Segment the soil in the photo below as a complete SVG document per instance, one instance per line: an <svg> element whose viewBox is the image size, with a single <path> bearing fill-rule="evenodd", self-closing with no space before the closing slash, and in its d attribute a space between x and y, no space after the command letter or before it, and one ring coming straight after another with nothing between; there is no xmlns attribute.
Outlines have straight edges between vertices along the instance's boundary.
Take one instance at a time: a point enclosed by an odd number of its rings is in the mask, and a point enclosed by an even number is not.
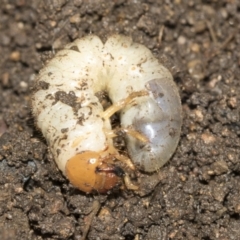
<svg viewBox="0 0 240 240"><path fill-rule="evenodd" d="M90 224L87 239L114 239L139 240L170 239L235 240L239 239L240 219L240 82L240 0L177 0L171 1L111 0L72 0L35 1L19 0L2 0L0 8L0 104L0 237L1 240L80 239ZM56 167L44 139L35 127L31 111L31 92L36 74L43 66L46 59L65 44L90 33L96 34L104 40L114 32L132 36L133 40L147 46L164 65L170 69L179 88L183 109L183 124L180 142L174 155L169 162L157 173L159 177L157 182L149 176L143 177L148 189L140 194L130 191L116 191L106 195L87 195L73 188ZM91 215L95 202L101 203L96 215Z"/></svg>

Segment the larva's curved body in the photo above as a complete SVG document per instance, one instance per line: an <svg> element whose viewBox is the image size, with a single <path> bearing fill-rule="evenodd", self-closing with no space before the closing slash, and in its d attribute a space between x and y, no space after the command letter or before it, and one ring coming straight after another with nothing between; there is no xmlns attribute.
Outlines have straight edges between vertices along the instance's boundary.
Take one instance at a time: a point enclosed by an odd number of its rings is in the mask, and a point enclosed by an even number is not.
<svg viewBox="0 0 240 240"><path fill-rule="evenodd" d="M131 135L127 135L128 154L136 167L147 172L152 172L159 169L163 164L167 162L175 150L180 136L181 121L181 104L177 88L169 71L163 67L147 48L142 45L133 43L131 38L118 35L114 35L108 39L105 44L96 36L89 36L76 40L57 53L40 72L37 81L37 89L33 95L32 106L37 125L47 140L52 153L60 170L69 177L71 182L83 191L90 192L94 190L105 192L119 182L121 175L114 165L114 160L119 154L113 146L112 137L108 133L112 131L109 119L103 118L103 108L96 95L99 91L106 91L113 103L117 103L126 98L133 92L145 91L147 94L135 97L131 103L121 109L120 114L121 127L135 130L147 137L148 142L143 142ZM88 182L90 171L84 171L93 165L92 174L103 176L104 181L94 178L92 182ZM108 178L114 180L105 187ZM75 183L79 181L86 181L83 185ZM94 153L86 156L90 159L85 159L87 152ZM80 154L85 154L83 162ZM75 169L76 163L81 165ZM79 180L79 174L84 178ZM77 161L75 155L79 156Z"/></svg>

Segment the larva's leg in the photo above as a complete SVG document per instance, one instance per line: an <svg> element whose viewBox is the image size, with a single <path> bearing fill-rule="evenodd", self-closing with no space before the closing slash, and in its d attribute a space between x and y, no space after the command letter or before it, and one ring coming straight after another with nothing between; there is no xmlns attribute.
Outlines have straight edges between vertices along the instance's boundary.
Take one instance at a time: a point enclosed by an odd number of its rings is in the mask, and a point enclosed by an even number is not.
<svg viewBox="0 0 240 240"><path fill-rule="evenodd" d="M113 138L118 136L119 135L118 133L122 132L127 134L135 138L144 143L148 143L149 141L149 139L144 135L138 131L128 127L124 128L121 128L116 130L112 130L106 129L104 131L106 135L110 138Z"/></svg>
<svg viewBox="0 0 240 240"><path fill-rule="evenodd" d="M106 136L110 138L114 138L118 136L118 135L115 130L105 129L104 128L104 132Z"/></svg>
<svg viewBox="0 0 240 240"><path fill-rule="evenodd" d="M124 181L125 185L127 188L127 189L136 191L137 190L139 189L139 186L134 185L131 181L129 175L125 173L124 177Z"/></svg>
<svg viewBox="0 0 240 240"><path fill-rule="evenodd" d="M135 98L143 96L147 96L148 94L148 92L146 91L135 91L137 92L132 92L128 97L115 103L108 108L103 112L102 116L104 119L108 119L114 114L118 111L125 107L127 105Z"/></svg>
<svg viewBox="0 0 240 240"><path fill-rule="evenodd" d="M120 155L120 154L116 156L117 159L126 164L126 166L128 166L131 170L135 170L135 167L131 160L127 157L123 155Z"/></svg>
<svg viewBox="0 0 240 240"><path fill-rule="evenodd" d="M133 190L135 191L139 189L139 186L136 185L132 183L132 182L128 174L125 172L123 177L125 185L128 190ZM117 159L125 163L131 170L135 170L135 167L131 160L127 157L123 155L120 155L116 156Z"/></svg>
<svg viewBox="0 0 240 240"><path fill-rule="evenodd" d="M139 140L144 143L148 143L149 141L149 139L143 134L138 131L131 128L121 128L120 132L121 131L122 131L135 138Z"/></svg>

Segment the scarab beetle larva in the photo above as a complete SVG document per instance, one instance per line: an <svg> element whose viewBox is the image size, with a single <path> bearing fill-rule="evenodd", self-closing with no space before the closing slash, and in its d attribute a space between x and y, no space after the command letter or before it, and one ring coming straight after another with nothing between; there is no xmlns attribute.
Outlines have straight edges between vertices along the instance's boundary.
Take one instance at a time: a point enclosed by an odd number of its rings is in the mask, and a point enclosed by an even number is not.
<svg viewBox="0 0 240 240"><path fill-rule="evenodd" d="M126 143L129 157L133 167L146 172L154 172L167 162L174 152L179 140L182 119L181 112L181 104L178 90L169 71L163 66L158 61L145 46L133 42L130 37L119 35L112 35L104 44L97 36L89 35L67 45L54 56L40 72L36 80L36 89L32 97L33 114L36 120L37 127L41 130L49 145L51 151L59 168L74 186L85 192L94 192L105 193L121 182L121 178L126 175L123 169L118 166L117 162L122 161L130 162L126 156L122 156L113 145L113 138L115 134L111 127L110 118L115 112L119 111L121 127L126 133ZM99 91L106 91L113 105L104 111L102 105L96 95Z"/></svg>

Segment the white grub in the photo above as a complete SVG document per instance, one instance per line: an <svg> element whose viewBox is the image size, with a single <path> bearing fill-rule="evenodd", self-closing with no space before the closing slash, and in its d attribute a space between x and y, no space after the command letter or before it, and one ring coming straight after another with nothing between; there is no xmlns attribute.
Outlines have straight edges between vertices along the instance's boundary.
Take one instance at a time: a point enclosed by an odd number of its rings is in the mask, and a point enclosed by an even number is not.
<svg viewBox="0 0 240 240"><path fill-rule="evenodd" d="M104 44L97 36L89 35L67 45L53 57L40 72L37 79L36 88L32 98L33 114L36 119L37 126L42 132L47 141L60 170L65 174L65 167L68 160L78 154L87 151L100 152L105 151L114 152L112 137L108 134L111 130L110 120L102 118L103 108L96 95L99 91L106 91L113 104L127 98L131 93L139 91L146 91L148 95L134 98L132 102L120 110L120 120L122 128L134 129L147 137L149 142L142 142L137 138L127 134L126 139L129 157L137 168L147 172L152 172L157 170L168 161L176 149L179 139L182 120L180 97L171 73L163 66L159 62L145 46L133 42L130 37L119 35L112 35Z"/></svg>

